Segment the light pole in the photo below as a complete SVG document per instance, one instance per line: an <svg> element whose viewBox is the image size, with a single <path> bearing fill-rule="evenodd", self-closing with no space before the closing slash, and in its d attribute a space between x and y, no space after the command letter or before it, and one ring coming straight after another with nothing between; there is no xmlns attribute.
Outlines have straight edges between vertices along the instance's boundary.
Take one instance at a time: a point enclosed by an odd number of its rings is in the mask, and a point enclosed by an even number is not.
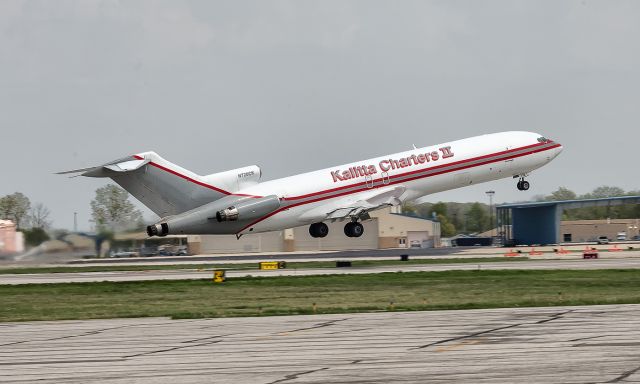
<svg viewBox="0 0 640 384"><path fill-rule="evenodd" d="M489 201L490 221L490 226L491 234L494 228L493 223L493 197L495 193L495 191L491 190L485 192L489 197Z"/></svg>

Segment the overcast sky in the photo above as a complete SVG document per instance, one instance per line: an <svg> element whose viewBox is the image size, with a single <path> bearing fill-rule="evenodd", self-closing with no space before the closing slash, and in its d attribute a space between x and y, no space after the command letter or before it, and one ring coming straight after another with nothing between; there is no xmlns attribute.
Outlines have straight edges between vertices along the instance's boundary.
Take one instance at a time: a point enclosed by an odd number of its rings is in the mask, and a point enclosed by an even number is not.
<svg viewBox="0 0 640 384"><path fill-rule="evenodd" d="M555 161L531 175L532 189L521 193L510 179L434 195L430 200L487 201L484 191L494 189L498 203L526 199L565 186L582 194L604 184L639 190L638 168L640 128L640 1L326 1L24 1L4 0L0 2L0 142L2 167L0 196L19 191L51 208L55 227L72 228L74 211L78 212L80 229L89 229L89 202L106 179L68 178L52 172L95 165L137 152L154 150L169 160L203 175L252 164L261 165L265 180L354 161L480 134L509 130L533 130L562 143L566 149Z"/></svg>

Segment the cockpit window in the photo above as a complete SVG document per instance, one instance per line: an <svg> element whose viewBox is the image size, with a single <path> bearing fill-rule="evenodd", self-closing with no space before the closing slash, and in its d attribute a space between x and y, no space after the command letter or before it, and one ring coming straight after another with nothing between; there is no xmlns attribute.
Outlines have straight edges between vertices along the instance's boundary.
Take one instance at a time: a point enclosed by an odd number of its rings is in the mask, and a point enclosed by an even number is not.
<svg viewBox="0 0 640 384"><path fill-rule="evenodd" d="M544 137L539 137L537 140L538 142L545 143L549 141L550 141L550 140Z"/></svg>

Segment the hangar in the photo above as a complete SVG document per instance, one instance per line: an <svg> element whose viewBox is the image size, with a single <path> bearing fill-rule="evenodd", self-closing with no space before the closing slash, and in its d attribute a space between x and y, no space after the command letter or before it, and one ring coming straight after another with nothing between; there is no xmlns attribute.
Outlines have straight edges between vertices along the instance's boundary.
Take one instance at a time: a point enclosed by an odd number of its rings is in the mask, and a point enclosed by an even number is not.
<svg viewBox="0 0 640 384"><path fill-rule="evenodd" d="M401 248L427 248L440 246L440 223L436 221L417 217L401 213L399 207L391 207L370 213L371 219L362 222L365 229L364 235L358 238L350 238L345 236L343 232L344 222L338 221L333 223L327 222L329 229L329 235L324 238L314 238L309 235L308 226L297 227L285 230L245 235L238 239L233 235L187 235L187 242L189 249L189 254L204 254L227 253L313 251L357 250L370 249Z"/></svg>
<svg viewBox="0 0 640 384"><path fill-rule="evenodd" d="M540 244L558 244L564 241L561 232L560 222L564 210L589 207L606 207L630 204L640 204L640 196L625 196L605 198L557 201L550 201L504 204L496 206L496 213L498 228L498 235L505 246Z"/></svg>

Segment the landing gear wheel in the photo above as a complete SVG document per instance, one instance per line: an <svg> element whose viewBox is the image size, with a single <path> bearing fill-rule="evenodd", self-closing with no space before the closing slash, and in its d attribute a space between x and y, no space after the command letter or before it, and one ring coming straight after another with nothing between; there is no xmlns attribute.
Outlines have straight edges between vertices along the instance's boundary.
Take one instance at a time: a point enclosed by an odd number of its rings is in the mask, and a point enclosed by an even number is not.
<svg viewBox="0 0 640 384"><path fill-rule="evenodd" d="M309 226L309 233L312 237L317 238L322 238L327 236L329 231L329 230L328 226L324 223L320 222L321 223L315 223Z"/></svg>
<svg viewBox="0 0 640 384"><path fill-rule="evenodd" d="M518 181L517 186L518 190L523 191L525 191L529 189L530 187L530 183L522 178Z"/></svg>
<svg viewBox="0 0 640 384"><path fill-rule="evenodd" d="M364 233L364 229L363 225L357 222L350 222L345 225L344 230L345 235L349 237L360 237Z"/></svg>

